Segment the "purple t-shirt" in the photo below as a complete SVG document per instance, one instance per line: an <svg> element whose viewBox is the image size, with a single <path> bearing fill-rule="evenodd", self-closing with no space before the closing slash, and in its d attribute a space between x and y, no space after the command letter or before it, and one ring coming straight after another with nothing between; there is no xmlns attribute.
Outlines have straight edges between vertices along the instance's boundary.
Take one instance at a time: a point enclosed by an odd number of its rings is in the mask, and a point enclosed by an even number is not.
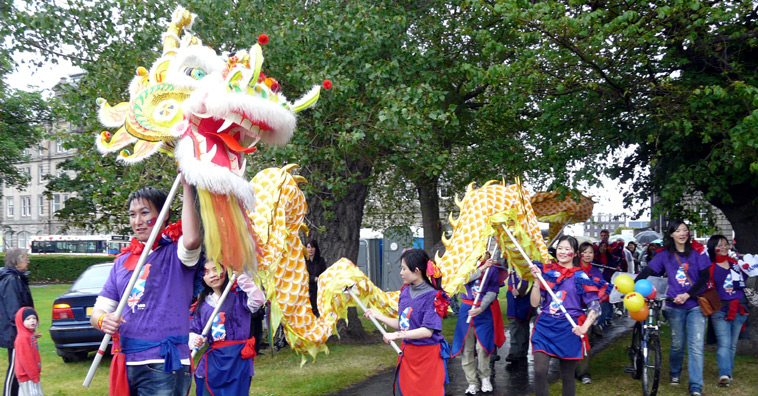
<svg viewBox="0 0 758 396"><path fill-rule="evenodd" d="M487 292L499 293L500 286L499 285L499 269L494 266L489 269L484 286L481 285L482 278L484 277L484 271L479 278L465 285L466 293L461 296L462 299L466 299L474 301L479 293L483 293L479 298L479 303Z"/></svg>
<svg viewBox="0 0 758 396"><path fill-rule="evenodd" d="M674 298L680 294L687 293L693 285L690 282L696 283L699 278L699 272L704 269L707 269L711 264L707 256L699 253L693 249L688 257L683 257L679 256L679 260L687 271L686 275L673 253L667 250L659 252L649 263L648 267L656 273L661 274L664 272L668 274L668 286L667 297ZM675 308L688 309L698 306L697 300L697 296L692 296L682 305L667 303L667 306Z"/></svg>
<svg viewBox="0 0 758 396"><path fill-rule="evenodd" d="M206 338L211 345L214 341L228 340L230 341L247 340L250 336L250 312L247 306L247 295L238 288L229 293L214 321L211 328L210 333ZM196 308L195 314L191 318L190 331L197 334L201 334L214 309L206 300ZM196 375L199 377L205 377L206 373L204 361L205 357L204 355L199 362L196 369ZM248 359L250 366L250 375L253 376L253 359Z"/></svg>
<svg viewBox="0 0 758 396"><path fill-rule="evenodd" d="M151 341L160 341L169 336L187 336L189 332L189 309L192 298L195 267L187 267L178 259L176 242L158 248L148 256L140 275L131 292L122 316L126 322L120 325L120 336ZM131 252L117 258L100 295L115 301L119 301L128 284L133 272L125 268L123 264ZM150 360L163 360L159 355L160 347L155 347L144 351L126 355L126 363ZM181 359L189 358L190 352L187 344L177 344Z"/></svg>
<svg viewBox="0 0 758 396"><path fill-rule="evenodd" d="M744 297L744 292L738 285L742 275L740 272L735 272L734 266L730 266L730 269L725 269L718 265L714 265L713 278L714 285L722 300L727 301L738 299L738 300Z"/></svg>
<svg viewBox="0 0 758 396"><path fill-rule="evenodd" d="M427 338L417 339L404 339L403 341L409 344L416 345L433 345L438 344L444 339L441 333L442 327L442 320L435 310L434 302L437 292L437 290L430 287L429 290L413 298L411 296L412 285L403 288L400 294L398 305L399 319L399 331L408 331L424 327L432 331L432 336Z"/></svg>
<svg viewBox="0 0 758 396"><path fill-rule="evenodd" d="M576 276L588 278L587 274L583 271L576 271L572 277L564 279L563 281L553 287L552 289L558 299L562 301L563 305L571 317L578 317L584 314L584 307L588 306L592 301L598 300L597 292L586 292L580 296L577 292ZM550 294L545 290L541 290L542 301L541 310L541 315L548 315L557 318L565 317L557 302L555 302ZM539 287L538 284L533 287Z"/></svg>

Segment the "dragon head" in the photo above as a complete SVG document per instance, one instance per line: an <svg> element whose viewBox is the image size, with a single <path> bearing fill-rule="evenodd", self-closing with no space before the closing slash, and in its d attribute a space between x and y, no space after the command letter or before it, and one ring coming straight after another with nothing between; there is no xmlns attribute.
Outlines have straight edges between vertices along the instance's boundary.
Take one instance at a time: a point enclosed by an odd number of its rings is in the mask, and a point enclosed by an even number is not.
<svg viewBox="0 0 758 396"><path fill-rule="evenodd" d="M265 35L259 36L258 42L249 49L230 54L218 54L193 35L186 33L180 38L182 31L191 29L196 16L180 6L172 13L172 20L163 38L163 54L148 70L140 66L129 88L130 100L111 107L104 99L98 99L100 121L105 127L120 128L114 135L104 131L97 139L98 149L104 153L120 151L119 159L127 163L138 162L161 150L176 156L180 169L189 183L217 194L235 194L251 210L253 193L249 185L242 178L246 163L244 155L256 151L256 143L284 144L292 137L296 124L296 113L313 105L319 97L321 87L315 86L301 99L290 103L282 93L279 83L262 72L263 56L261 45L269 41ZM131 151L125 148L134 145Z"/></svg>

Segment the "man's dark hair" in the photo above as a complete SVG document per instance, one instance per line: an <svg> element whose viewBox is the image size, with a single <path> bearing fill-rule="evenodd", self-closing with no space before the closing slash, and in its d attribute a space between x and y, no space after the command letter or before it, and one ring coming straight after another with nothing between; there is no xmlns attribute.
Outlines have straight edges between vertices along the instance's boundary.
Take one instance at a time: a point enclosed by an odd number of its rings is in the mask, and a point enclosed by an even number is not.
<svg viewBox="0 0 758 396"><path fill-rule="evenodd" d="M129 209L133 200L142 199L149 201L154 206L159 213L162 209L167 199L167 194L162 190L149 187L145 187L130 194L127 204L127 210ZM171 210L170 207L164 223L164 226L171 220Z"/></svg>

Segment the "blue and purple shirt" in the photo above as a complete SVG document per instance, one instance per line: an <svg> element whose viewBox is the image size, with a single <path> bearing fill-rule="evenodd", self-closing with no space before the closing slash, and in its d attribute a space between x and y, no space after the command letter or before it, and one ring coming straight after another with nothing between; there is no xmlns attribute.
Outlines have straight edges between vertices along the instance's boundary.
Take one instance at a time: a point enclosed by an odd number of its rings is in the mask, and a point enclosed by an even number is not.
<svg viewBox="0 0 758 396"><path fill-rule="evenodd" d="M442 328L442 319L436 311L434 303L437 294L437 290L423 282L420 286L409 285L401 290L398 305L399 318L398 321L400 331L408 331L423 327L432 331L432 336L427 338L417 339L403 339L407 344L418 345L432 345L439 344L444 338L441 332ZM422 289L419 294L414 297L416 298L411 297L411 288Z"/></svg>
<svg viewBox="0 0 758 396"><path fill-rule="evenodd" d="M706 269L711 265L710 261L706 255L698 253L695 249L692 249L688 257L679 256L679 262L674 255L676 253L666 250L660 252L648 263L648 267L653 271L659 274L666 272L668 275L668 284L667 297L674 298L678 295L689 292L692 284L698 281L700 271ZM667 306L674 308L689 309L698 306L696 296L691 296L685 303L680 305L667 302Z"/></svg>

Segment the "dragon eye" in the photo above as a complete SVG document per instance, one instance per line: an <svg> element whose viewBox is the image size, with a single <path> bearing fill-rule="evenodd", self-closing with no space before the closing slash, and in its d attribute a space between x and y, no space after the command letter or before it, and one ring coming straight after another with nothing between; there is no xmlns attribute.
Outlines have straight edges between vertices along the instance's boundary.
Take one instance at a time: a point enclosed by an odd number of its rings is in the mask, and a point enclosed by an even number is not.
<svg viewBox="0 0 758 396"><path fill-rule="evenodd" d="M186 67L185 69L184 67L184 73L189 76L197 80L199 80L205 77L207 73L203 70L199 68L190 67Z"/></svg>

